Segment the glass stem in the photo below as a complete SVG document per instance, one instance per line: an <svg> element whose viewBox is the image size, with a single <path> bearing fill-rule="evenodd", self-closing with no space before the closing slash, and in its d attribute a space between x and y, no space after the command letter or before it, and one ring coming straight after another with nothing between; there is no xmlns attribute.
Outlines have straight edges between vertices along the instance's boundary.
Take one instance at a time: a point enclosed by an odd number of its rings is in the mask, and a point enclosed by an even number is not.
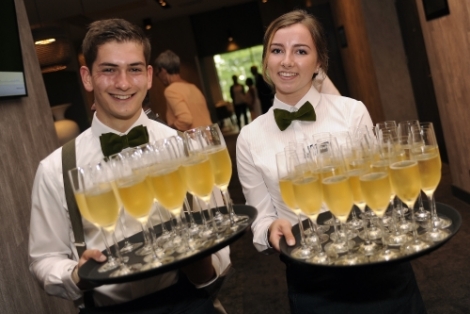
<svg viewBox="0 0 470 314"><path fill-rule="evenodd" d="M194 219L192 211L188 201L186 197L184 199L184 204L187 210L189 217L190 224L190 228L191 228L196 225L196 223Z"/></svg>
<svg viewBox="0 0 470 314"><path fill-rule="evenodd" d="M162 230L162 235L169 232L166 227L165 224L166 221L164 220L163 215L163 210L159 205L159 204L155 202L155 206L156 206L159 213L161 224L160 223Z"/></svg>
<svg viewBox="0 0 470 314"><path fill-rule="evenodd" d="M407 204L408 207L410 212L412 224L411 228L412 228L413 241L417 242L417 229L415 227L415 221L414 208L414 203L412 204Z"/></svg>
<svg viewBox="0 0 470 314"><path fill-rule="evenodd" d="M368 226L367 215L365 213L365 207L362 214L363 223L364 239L367 245L371 244L370 243L370 239L369 237Z"/></svg>
<svg viewBox="0 0 470 314"><path fill-rule="evenodd" d="M377 216L377 222L379 225L381 231L382 237L382 244L384 248L384 250L386 250L388 249L388 245L386 241L386 233L384 225L382 218Z"/></svg>
<svg viewBox="0 0 470 314"><path fill-rule="evenodd" d="M103 228L100 228L100 231L102 235L104 243L105 243L107 255L108 255L108 261L112 261L116 259L115 258L110 249L107 239L106 235Z"/></svg>
<svg viewBox="0 0 470 314"><path fill-rule="evenodd" d="M128 237L127 234L127 230L123 221L124 217L123 216L125 215L121 214L119 216L119 225L122 232L122 233L124 240L125 245L129 243Z"/></svg>
<svg viewBox="0 0 470 314"><path fill-rule="evenodd" d="M301 247L304 248L306 247L306 243L305 239L303 223L302 222L301 215L300 213L296 216L298 216L298 220L299 226Z"/></svg>
<svg viewBox="0 0 470 314"><path fill-rule="evenodd" d="M125 263L123 261L122 256L120 252L118 242L114 231L112 234L112 238L114 243L115 249L115 253L120 267L122 268L126 268Z"/></svg>
<svg viewBox="0 0 470 314"><path fill-rule="evenodd" d="M434 193L429 194L431 195L427 195L430 203L431 210L432 228L433 232L436 232L438 228L439 220L439 218L437 212L436 204L434 196Z"/></svg>
<svg viewBox="0 0 470 314"><path fill-rule="evenodd" d="M235 215L233 207L230 196L227 188L223 190L221 190L223 199L226 206L230 222L231 227L232 227L236 224L235 223L234 219Z"/></svg>

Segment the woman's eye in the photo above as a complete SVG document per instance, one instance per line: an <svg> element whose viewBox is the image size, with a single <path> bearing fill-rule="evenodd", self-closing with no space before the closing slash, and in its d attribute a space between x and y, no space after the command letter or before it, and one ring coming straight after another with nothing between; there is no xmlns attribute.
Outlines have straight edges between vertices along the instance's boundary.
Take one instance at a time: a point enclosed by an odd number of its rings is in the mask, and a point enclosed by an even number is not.
<svg viewBox="0 0 470 314"><path fill-rule="evenodd" d="M306 52L308 51L301 49L299 51L298 49L298 54L304 55L308 53Z"/></svg>
<svg viewBox="0 0 470 314"><path fill-rule="evenodd" d="M271 53L276 54L281 53L281 50L277 48L275 48L271 50Z"/></svg>

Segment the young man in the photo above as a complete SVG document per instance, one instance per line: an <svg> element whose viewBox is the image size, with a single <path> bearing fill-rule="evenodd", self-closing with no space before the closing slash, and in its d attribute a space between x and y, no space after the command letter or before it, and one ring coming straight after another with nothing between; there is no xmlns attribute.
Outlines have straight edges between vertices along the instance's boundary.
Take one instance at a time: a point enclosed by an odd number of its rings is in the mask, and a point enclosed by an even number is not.
<svg viewBox="0 0 470 314"><path fill-rule="evenodd" d="M119 135L128 134L135 126L144 126L147 130L150 142L177 134L174 130L158 122L148 119L142 109L142 103L146 94L152 83L153 70L149 64L150 52L150 43L141 29L122 19L109 19L95 22L91 24L83 42L83 51L86 63L79 71L86 91L94 91L96 109L91 126L75 139L76 161L78 166L94 165L101 161L105 155L102 151L100 136L105 133L113 133ZM101 252L105 247L98 229L92 224L82 218L85 240L87 248L81 256L77 254L64 192L64 184L62 174L62 148L59 148L41 162L38 168L32 192L32 204L29 246L30 270L33 275L48 294L76 301L82 297L84 288L90 288L90 283L83 282L77 275L79 268L90 258L102 263L106 258ZM161 275L133 282L95 287L93 291L93 300L96 308L91 309L88 305L81 309L81 313L93 312L134 313L212 313L213 309L212 302L204 291L196 289L210 284L226 269L230 262L228 246L212 255L197 261L181 270L168 272ZM139 223L126 217L126 225L129 235L140 231ZM122 239L122 235L117 227L118 240Z"/></svg>

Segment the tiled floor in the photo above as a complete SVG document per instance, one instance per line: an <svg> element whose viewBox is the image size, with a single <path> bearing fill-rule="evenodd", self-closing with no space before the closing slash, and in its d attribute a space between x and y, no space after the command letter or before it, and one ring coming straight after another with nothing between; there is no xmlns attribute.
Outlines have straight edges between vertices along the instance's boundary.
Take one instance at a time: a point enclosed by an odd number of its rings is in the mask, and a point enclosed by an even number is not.
<svg viewBox="0 0 470 314"><path fill-rule="evenodd" d="M444 164L442 180L436 193L436 200L458 209L462 217L462 225L459 232L448 242L439 249L412 262L421 292L429 314L465 314L470 313L470 273L468 265L470 261L470 227L467 223L470 219L470 205L452 196L450 187L451 181L448 166ZM231 257L235 272L226 282L219 294L219 298L229 314L289 313L289 309L285 282L284 267L277 255L266 256L257 252L252 245L251 232L247 232L243 237L231 246ZM237 134L232 134L225 137L233 162L233 176L230 186L230 191L233 201L237 204L244 204L244 199L236 170L236 162L235 149Z"/></svg>

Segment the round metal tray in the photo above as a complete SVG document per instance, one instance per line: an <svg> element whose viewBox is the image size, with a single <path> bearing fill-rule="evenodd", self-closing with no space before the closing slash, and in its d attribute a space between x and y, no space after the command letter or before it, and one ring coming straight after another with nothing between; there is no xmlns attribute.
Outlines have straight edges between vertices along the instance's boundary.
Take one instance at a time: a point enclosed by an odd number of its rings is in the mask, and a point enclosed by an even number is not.
<svg viewBox="0 0 470 314"><path fill-rule="evenodd" d="M236 214L243 215L247 215L249 219L245 227L238 230L222 241L214 244L188 257L180 259L176 259L172 262L156 268L118 277L109 277L114 270L102 273L98 272L98 268L103 264L92 260L87 261L79 270L78 274L82 279L99 284L108 284L128 282L138 280L157 275L173 270L177 269L211 254L229 245L240 238L248 229L257 216L257 212L255 208L247 205L234 205L234 210ZM137 256L132 252L124 255L129 257L128 264L140 263L145 264L142 256ZM143 242L142 232L129 237L130 242ZM194 218L199 224L201 220L199 213L194 213ZM220 207L221 213L227 213L226 207ZM161 230L158 224L154 229ZM111 251L114 252L114 246L111 246ZM156 232L157 236L161 235L161 232ZM123 240L118 245L123 246ZM106 251L103 251L103 254L107 255Z"/></svg>
<svg viewBox="0 0 470 314"><path fill-rule="evenodd" d="M299 226L297 224L293 226L292 230L296 240L296 244L293 246L288 246L283 236L280 241L280 247L281 253L288 259L293 262L314 267L335 268L344 268L367 267L371 266L395 263L400 263L406 261L412 260L436 250L447 242L457 233L460 228L462 221L460 213L454 208L441 203L436 203L437 212L451 219L453 224L447 229L451 231L451 235L441 242L437 242L428 248L418 252L388 261L376 262L371 262L363 264L353 265L323 265L310 263L304 260L296 259L290 256L292 251L299 246L300 240ZM319 225L328 219L332 217L330 211L319 214L317 222ZM357 237L353 240L357 242L362 242L362 238ZM308 221L304 220L304 227L308 227ZM326 233L331 235L333 227ZM423 229L420 226L418 233Z"/></svg>

